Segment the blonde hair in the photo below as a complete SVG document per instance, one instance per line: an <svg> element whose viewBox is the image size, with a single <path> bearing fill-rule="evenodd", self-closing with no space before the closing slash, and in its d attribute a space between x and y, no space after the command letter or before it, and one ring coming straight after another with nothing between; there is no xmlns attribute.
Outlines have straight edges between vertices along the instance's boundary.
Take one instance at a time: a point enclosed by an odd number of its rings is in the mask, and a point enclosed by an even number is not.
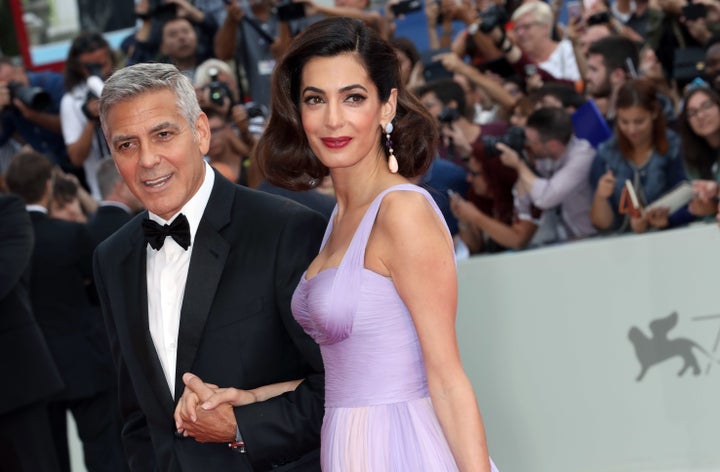
<svg viewBox="0 0 720 472"><path fill-rule="evenodd" d="M534 1L523 4L515 10L512 16L512 19L515 23L522 15L531 14L534 21L552 27L554 20L552 9L547 3L540 1Z"/></svg>

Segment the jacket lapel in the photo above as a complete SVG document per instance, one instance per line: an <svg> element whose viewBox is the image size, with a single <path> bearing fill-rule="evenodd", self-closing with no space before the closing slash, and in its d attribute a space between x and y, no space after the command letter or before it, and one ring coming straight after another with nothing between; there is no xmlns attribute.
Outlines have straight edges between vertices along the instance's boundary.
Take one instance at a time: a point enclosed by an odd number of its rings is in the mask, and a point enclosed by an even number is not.
<svg viewBox="0 0 720 472"><path fill-rule="evenodd" d="M230 222L235 186L216 173L214 187L195 236L182 307L178 338L175 391L175 398L181 398L184 386L181 375L191 370L203 335L204 330L226 262L231 247L219 231Z"/></svg>
<svg viewBox="0 0 720 472"><path fill-rule="evenodd" d="M128 246L128 252L122 257L118 266L120 278L124 283L117 284L125 289L125 293L112 299L117 301L118 306L113 308L114 313L127 313L128 332L133 348L133 352L137 353L140 367L153 391L161 395L160 402L171 417L174 410L174 402L149 331L146 265L146 245L142 236L140 225L141 218L147 218L146 212L142 217L136 218L137 228Z"/></svg>

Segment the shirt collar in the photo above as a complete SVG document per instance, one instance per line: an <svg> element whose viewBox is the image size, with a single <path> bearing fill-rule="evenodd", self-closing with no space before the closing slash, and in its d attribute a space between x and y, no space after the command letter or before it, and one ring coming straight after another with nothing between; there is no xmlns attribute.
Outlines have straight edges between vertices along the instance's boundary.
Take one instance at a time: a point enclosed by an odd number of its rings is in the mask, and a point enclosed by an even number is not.
<svg viewBox="0 0 720 472"><path fill-rule="evenodd" d="M102 200L99 205L101 207L114 207L119 208L123 210L129 214L133 213L130 207L123 203L116 201Z"/></svg>
<svg viewBox="0 0 720 472"><path fill-rule="evenodd" d="M47 208L41 205L35 204L30 204L26 205L26 211L31 212L31 211L38 212L46 214L48 214L48 212Z"/></svg>
<svg viewBox="0 0 720 472"><path fill-rule="evenodd" d="M169 220L165 220L151 212L148 212L150 219L162 225L171 223L181 213L185 215L188 221L190 227L191 243L194 242L197 229L210 197L214 183L215 175L212 169L208 163L203 161L205 172L203 183L199 189L183 207L180 211Z"/></svg>

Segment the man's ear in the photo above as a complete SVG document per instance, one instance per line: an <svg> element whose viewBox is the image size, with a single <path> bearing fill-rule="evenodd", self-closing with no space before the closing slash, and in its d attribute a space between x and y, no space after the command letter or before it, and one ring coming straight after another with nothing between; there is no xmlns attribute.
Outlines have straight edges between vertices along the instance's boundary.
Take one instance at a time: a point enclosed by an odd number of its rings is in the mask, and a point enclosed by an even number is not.
<svg viewBox="0 0 720 472"><path fill-rule="evenodd" d="M625 70L620 68L615 68L610 74L609 80L611 84L616 87L624 83L627 79L627 74Z"/></svg>
<svg viewBox="0 0 720 472"><path fill-rule="evenodd" d="M207 115L202 111L198 116L196 122L196 128L198 145L202 155L206 155L209 149L211 132L209 122Z"/></svg>

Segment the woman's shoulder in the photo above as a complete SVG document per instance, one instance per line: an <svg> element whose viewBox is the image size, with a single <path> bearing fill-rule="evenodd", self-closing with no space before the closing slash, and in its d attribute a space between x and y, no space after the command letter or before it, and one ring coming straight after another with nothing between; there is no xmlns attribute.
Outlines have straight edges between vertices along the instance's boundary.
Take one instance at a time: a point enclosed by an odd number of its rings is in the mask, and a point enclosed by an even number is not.
<svg viewBox="0 0 720 472"><path fill-rule="evenodd" d="M408 185L392 189L385 194L380 203L377 219L379 223L387 226L390 228L398 227L403 228L421 226L425 224L426 218L431 217L434 210L434 202L426 190L414 185Z"/></svg>

